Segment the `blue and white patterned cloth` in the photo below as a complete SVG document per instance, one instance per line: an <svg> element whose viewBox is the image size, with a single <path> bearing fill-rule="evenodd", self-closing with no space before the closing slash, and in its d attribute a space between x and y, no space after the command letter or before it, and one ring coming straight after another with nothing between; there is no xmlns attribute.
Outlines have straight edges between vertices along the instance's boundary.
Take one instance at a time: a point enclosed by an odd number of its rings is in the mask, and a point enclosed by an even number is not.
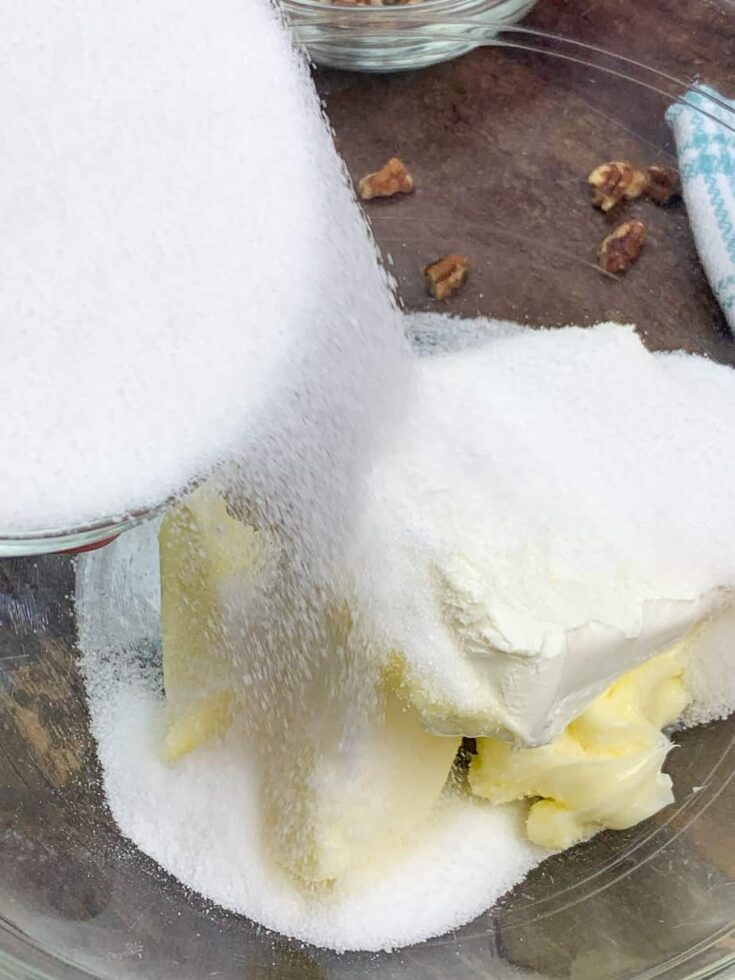
<svg viewBox="0 0 735 980"><path fill-rule="evenodd" d="M729 109L712 102L708 95L726 101L713 88L699 84L688 92L685 104L677 104L668 110L667 119L673 129L679 160L683 194L698 253L712 288L727 318L731 331L735 334L735 102L727 103Z"/></svg>

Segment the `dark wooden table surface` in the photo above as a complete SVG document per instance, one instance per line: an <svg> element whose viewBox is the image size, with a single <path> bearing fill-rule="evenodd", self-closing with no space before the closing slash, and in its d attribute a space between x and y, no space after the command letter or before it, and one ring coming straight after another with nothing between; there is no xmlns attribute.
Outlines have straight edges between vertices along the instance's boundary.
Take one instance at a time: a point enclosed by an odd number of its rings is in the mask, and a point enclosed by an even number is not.
<svg viewBox="0 0 735 980"><path fill-rule="evenodd" d="M417 181L417 192L407 199L371 202L367 209L379 244L391 257L403 300L409 308L437 309L425 295L420 266L452 248L466 253L474 264L467 290L442 308L467 315L482 313L539 325L586 324L609 319L636 323L653 346L704 351L729 362L733 357L732 342L697 261L682 204L661 210L640 201L624 213L641 217L649 227L649 246L638 264L622 282L610 282L583 264L594 263L597 244L619 216L606 219L589 205L584 179L591 168L608 159L630 159L638 163L673 162L674 147L663 113L670 101L617 78L537 54L488 46L447 64L416 72L377 76L317 71L317 81L348 167L356 178L396 154L407 162ZM596 45L656 67L688 82L700 76L735 97L735 9L728 0L596 0L542 0L525 23Z"/></svg>

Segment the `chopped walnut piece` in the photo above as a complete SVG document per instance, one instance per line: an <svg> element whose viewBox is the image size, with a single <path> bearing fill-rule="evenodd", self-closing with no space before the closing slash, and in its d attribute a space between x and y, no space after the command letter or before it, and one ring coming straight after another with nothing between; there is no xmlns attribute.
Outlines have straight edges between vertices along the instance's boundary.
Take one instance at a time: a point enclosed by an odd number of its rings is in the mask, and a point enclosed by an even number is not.
<svg viewBox="0 0 735 980"><path fill-rule="evenodd" d="M677 170L666 166L653 165L648 168L649 179L645 191L648 197L658 204L662 205L666 204L674 197L680 195L680 178Z"/></svg>
<svg viewBox="0 0 735 980"><path fill-rule="evenodd" d="M612 273L625 273L640 255L646 239L646 227L639 219L632 219L621 224L610 234L604 238L599 247L598 252L599 264L606 271Z"/></svg>
<svg viewBox="0 0 735 980"><path fill-rule="evenodd" d="M458 290L467 278L470 267L470 262L465 256L455 253L451 253L441 259L424 267L424 273L428 290L433 297L438 300L444 300Z"/></svg>
<svg viewBox="0 0 735 980"><path fill-rule="evenodd" d="M358 183L358 195L364 200L369 200L378 197L388 197L401 193L410 193L414 188L414 182L404 163L399 158L391 158L379 171L365 175Z"/></svg>
<svg viewBox="0 0 735 980"><path fill-rule="evenodd" d="M592 203L606 213L613 209L618 203L624 200L632 200L639 197L644 191L648 182L648 176L625 161L615 161L597 166L588 176L588 182L592 190Z"/></svg>

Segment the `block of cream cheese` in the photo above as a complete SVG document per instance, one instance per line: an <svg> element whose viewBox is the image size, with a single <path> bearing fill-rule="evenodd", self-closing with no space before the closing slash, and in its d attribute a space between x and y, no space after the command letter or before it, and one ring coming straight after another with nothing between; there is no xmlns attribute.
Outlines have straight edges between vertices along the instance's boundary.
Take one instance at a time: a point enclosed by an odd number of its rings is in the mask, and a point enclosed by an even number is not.
<svg viewBox="0 0 735 980"><path fill-rule="evenodd" d="M517 330L501 334L483 347L425 358L419 362L416 396L371 477L370 504L364 519L364 560L372 581L369 609L411 700L428 728L440 734L493 735L532 746L549 742L614 680L681 638L734 600L735 553L721 544L735 538L735 461L731 450L735 421L735 373L729 368L689 354L649 353L631 327L608 324L587 329Z"/></svg>

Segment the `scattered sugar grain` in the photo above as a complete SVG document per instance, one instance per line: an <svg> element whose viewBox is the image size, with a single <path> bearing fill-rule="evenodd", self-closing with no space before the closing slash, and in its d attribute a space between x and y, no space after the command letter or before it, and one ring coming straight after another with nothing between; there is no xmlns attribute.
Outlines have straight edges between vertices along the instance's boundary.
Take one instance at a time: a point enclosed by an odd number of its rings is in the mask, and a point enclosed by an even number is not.
<svg viewBox="0 0 735 980"><path fill-rule="evenodd" d="M481 317L470 319L439 313L421 312L405 314L405 322L406 332L418 355L422 357L479 347L493 340L522 333L524 328L516 323Z"/></svg>

